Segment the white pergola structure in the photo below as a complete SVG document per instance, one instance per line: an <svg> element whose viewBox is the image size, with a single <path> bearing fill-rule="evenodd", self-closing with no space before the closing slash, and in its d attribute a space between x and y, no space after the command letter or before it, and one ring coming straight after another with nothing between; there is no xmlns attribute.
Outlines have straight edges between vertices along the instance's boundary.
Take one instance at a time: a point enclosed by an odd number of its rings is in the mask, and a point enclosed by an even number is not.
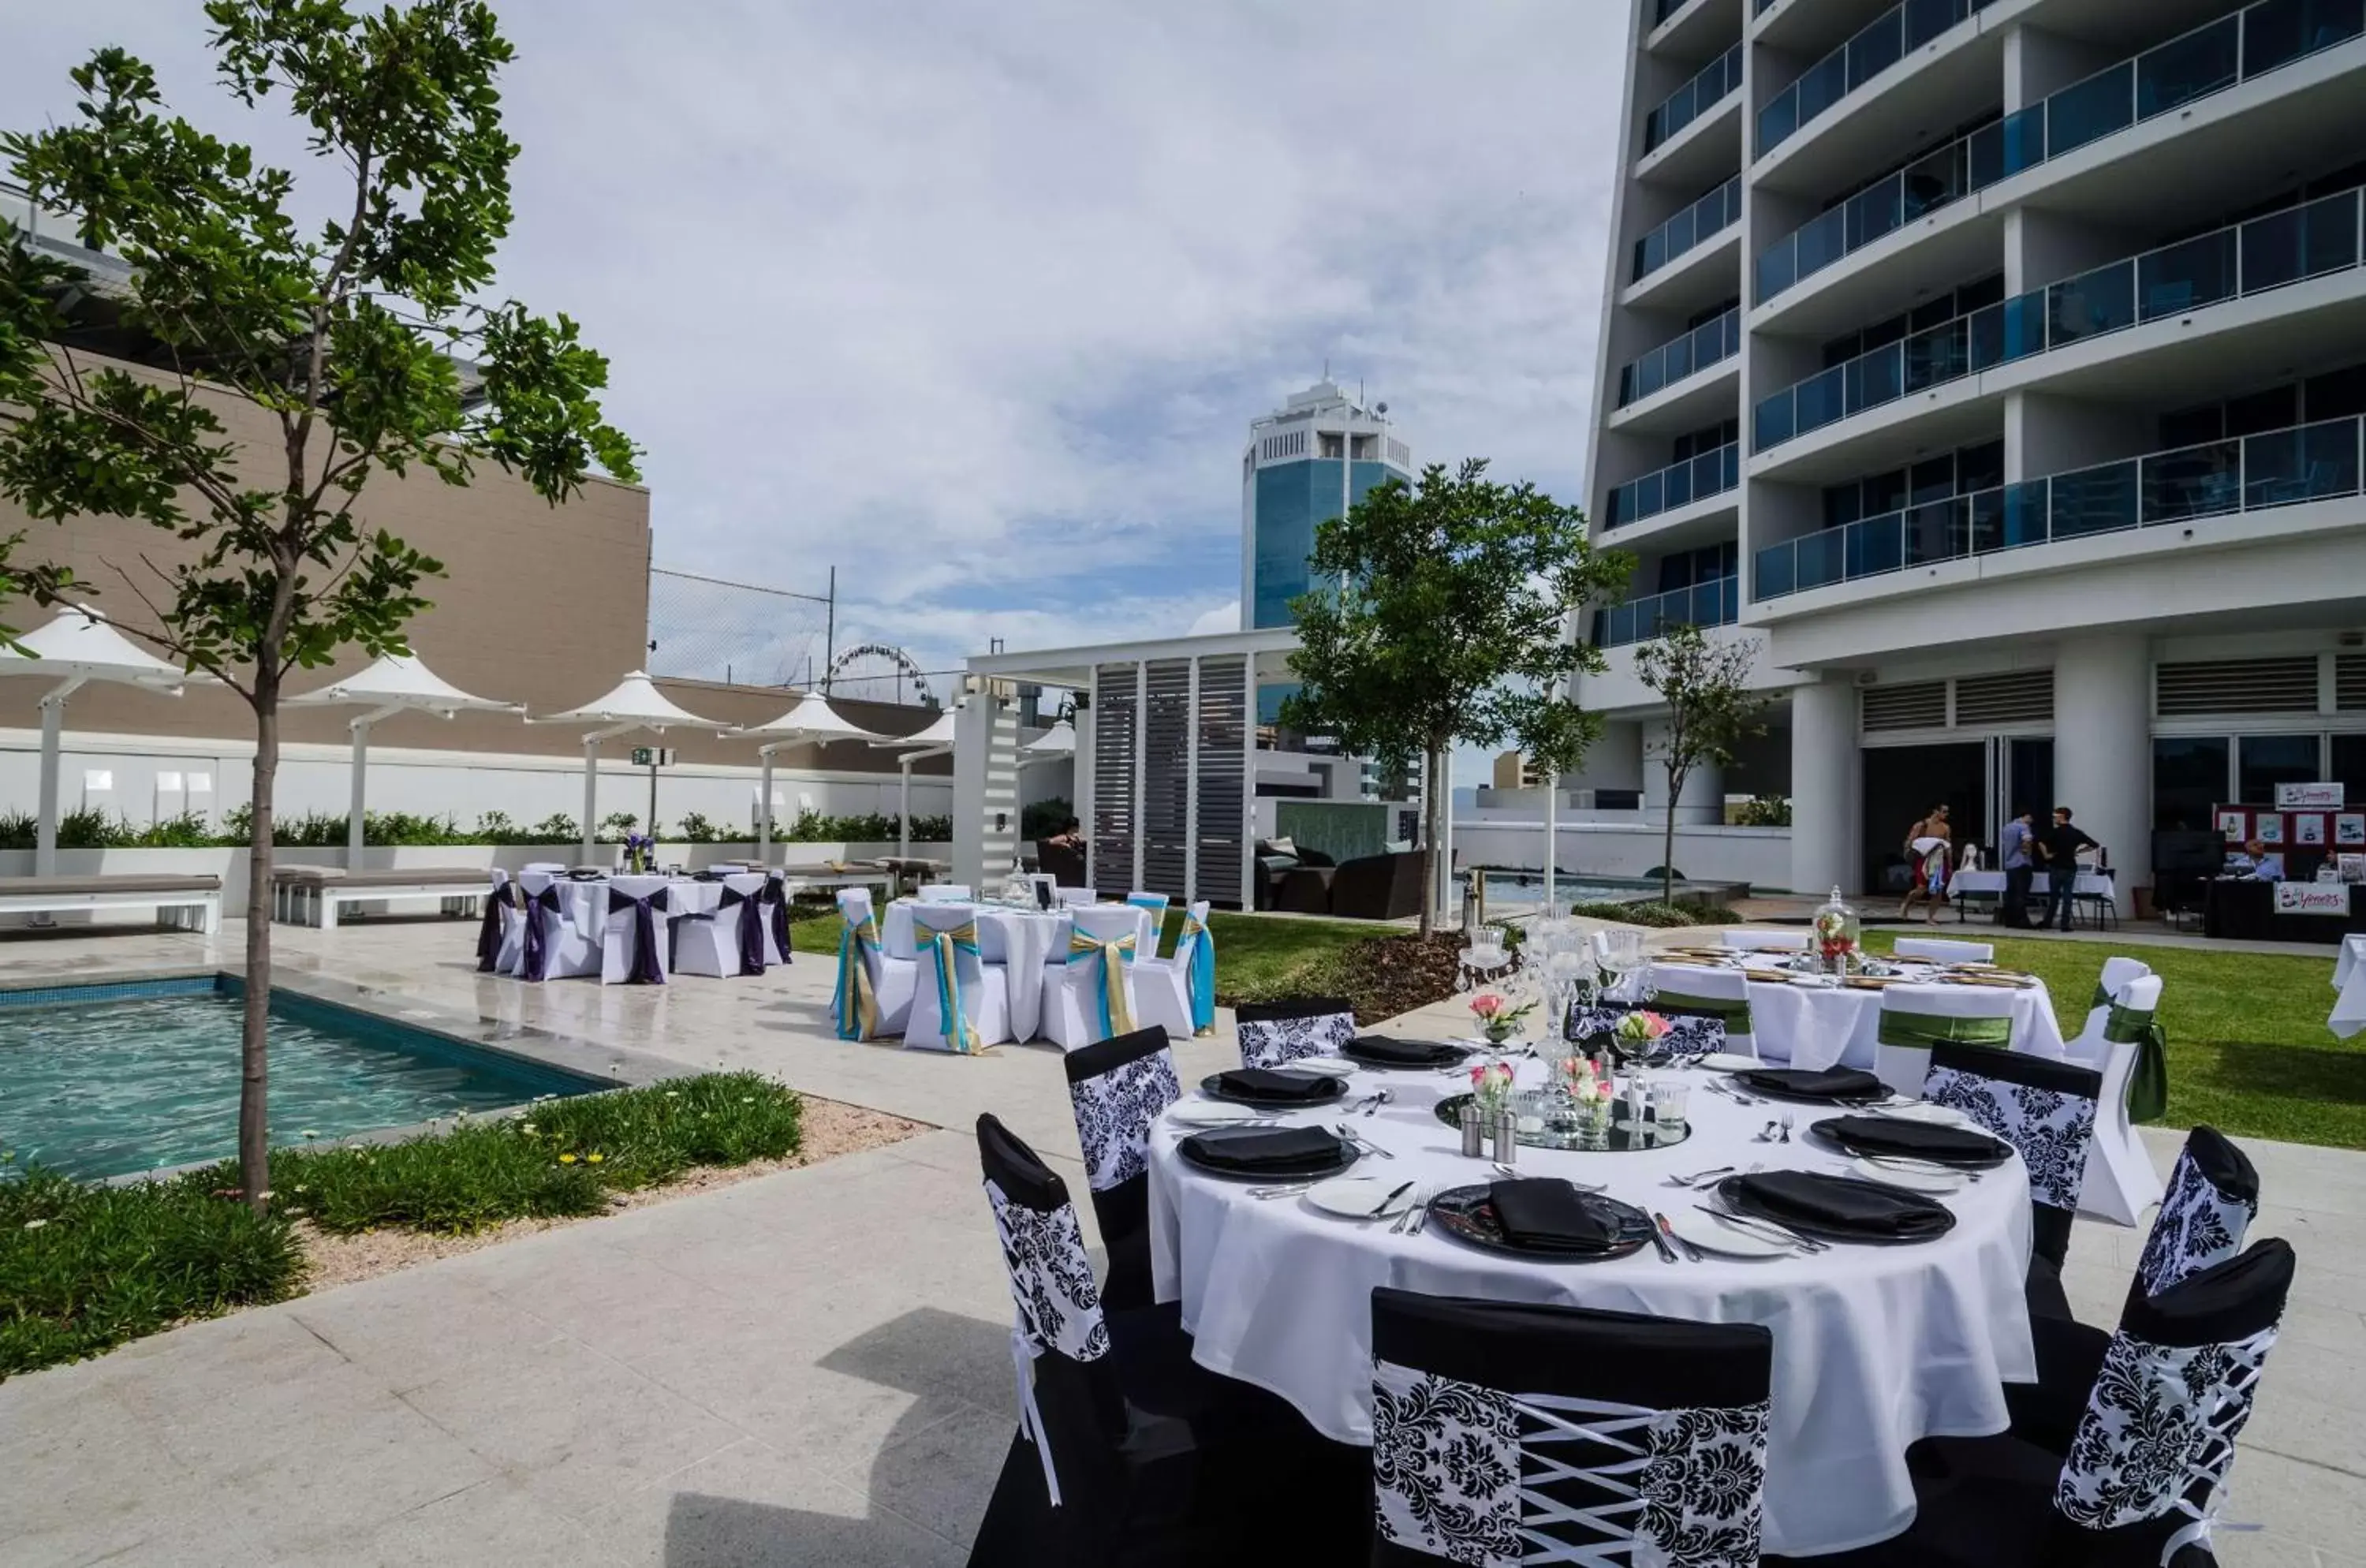
<svg viewBox="0 0 2366 1568"><path fill-rule="evenodd" d="M896 760L900 774L898 859L909 858L909 807L912 767L918 761L956 753L956 710L944 710L933 723L910 736L893 739L873 739L873 746L884 749L911 748Z"/></svg>
<svg viewBox="0 0 2366 1568"><path fill-rule="evenodd" d="M382 656L361 671L318 689L284 699L284 706L362 705L370 710L350 721L353 751L347 867L360 870L365 842L366 765L369 729L377 722L405 712L426 712L446 719L462 711L503 712L524 716L524 705L475 696L449 684L428 669L416 656Z"/></svg>
<svg viewBox="0 0 2366 1568"><path fill-rule="evenodd" d="M662 736L667 729L674 728L725 731L737 728L729 721L706 718L688 712L663 696L646 671L630 671L614 689L597 700L570 710L525 721L531 724L569 724L595 726L584 738L584 798L581 847L583 863L590 863L596 853L598 756L600 744L606 739L646 730Z"/></svg>
<svg viewBox="0 0 2366 1568"><path fill-rule="evenodd" d="M810 691L801 694L788 710L766 724L730 731L732 739L761 739L759 753L761 766L758 818L760 859L769 864L773 825L772 785L776 753L786 747L800 744L821 744L837 740L864 740L878 745L882 738L853 724L836 712L823 696Z"/></svg>
<svg viewBox="0 0 2366 1568"><path fill-rule="evenodd" d="M980 886L1001 881L1016 864L1019 815L1018 771L1027 758L1017 741L1015 687L1021 682L1065 688L1078 694L1073 739L1077 815L1086 830L1088 881L1098 893L1121 897L1136 888L1246 908L1252 905L1257 688L1291 681L1287 660L1297 645L1294 628L1278 627L1138 642L975 656L967 660L969 696L957 719L953 881Z"/></svg>
<svg viewBox="0 0 2366 1568"><path fill-rule="evenodd" d="M211 682L211 676L188 673L147 653L113 628L102 613L78 604L62 612L47 624L17 638L23 652L0 656L0 673L49 677L59 682L39 700L41 726L35 870L37 876L53 876L56 867L62 717L68 697L92 681L129 683L177 697L187 682Z"/></svg>

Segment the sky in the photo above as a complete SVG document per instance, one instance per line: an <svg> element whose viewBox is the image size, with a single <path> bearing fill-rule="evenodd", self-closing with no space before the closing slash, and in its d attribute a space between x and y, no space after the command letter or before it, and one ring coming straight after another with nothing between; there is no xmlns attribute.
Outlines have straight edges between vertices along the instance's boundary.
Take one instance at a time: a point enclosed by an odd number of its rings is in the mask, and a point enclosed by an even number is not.
<svg viewBox="0 0 2366 1568"><path fill-rule="evenodd" d="M837 568L839 643L891 642L938 671L1001 637L1011 649L1160 635L1231 623L1239 591L1240 457L1248 423L1323 372L1386 402L1421 462L1489 457L1496 472L1579 501L1608 220L1625 8L1601 0L1401 0L1335 9L1277 0L770 0L763 4L515 0L498 8L518 56L502 79L517 220L500 255L501 292L575 318L613 364L607 412L645 450L658 566L815 594ZM120 43L155 65L170 102L206 129L306 172L280 116L248 114L215 89L197 0L84 0L17 10L0 62L0 121L16 130L72 115L70 68L100 43Z"/></svg>

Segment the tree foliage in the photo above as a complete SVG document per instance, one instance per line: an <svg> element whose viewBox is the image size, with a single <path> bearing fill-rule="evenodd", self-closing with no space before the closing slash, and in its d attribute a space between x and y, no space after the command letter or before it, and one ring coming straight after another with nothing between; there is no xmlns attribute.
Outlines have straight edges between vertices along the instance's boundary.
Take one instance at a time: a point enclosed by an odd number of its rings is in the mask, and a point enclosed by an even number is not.
<svg viewBox="0 0 2366 1568"><path fill-rule="evenodd" d="M1300 686L1283 704L1281 721L1297 729L1335 737L1348 750L1377 758L1392 770L1465 743L1491 747L1508 742L1561 772L1574 768L1601 728L1600 716L1582 710L1571 692L1570 676L1605 668L1600 652L1569 635L1583 605L1622 591L1632 561L1620 552L1594 550L1582 508L1561 505L1531 484L1490 481L1485 459L1467 459L1454 471L1431 464L1413 488L1393 480L1369 491L1345 516L1319 525L1311 564L1316 578L1337 584L1295 600L1300 646L1290 663ZM1429 846L1436 840L1445 786L1433 781L1428 798Z"/></svg>
<svg viewBox="0 0 2366 1568"><path fill-rule="evenodd" d="M1659 637L1638 648L1633 658L1637 678L1658 695L1669 712L1658 759L1666 773L1668 800L1662 862L1662 902L1673 902L1673 844L1676 803L1690 774L1700 766L1729 763L1735 745L1744 738L1764 733L1758 716L1768 700L1746 685L1755 659L1756 644L1746 639L1712 644L1696 626L1683 623L1665 629Z"/></svg>

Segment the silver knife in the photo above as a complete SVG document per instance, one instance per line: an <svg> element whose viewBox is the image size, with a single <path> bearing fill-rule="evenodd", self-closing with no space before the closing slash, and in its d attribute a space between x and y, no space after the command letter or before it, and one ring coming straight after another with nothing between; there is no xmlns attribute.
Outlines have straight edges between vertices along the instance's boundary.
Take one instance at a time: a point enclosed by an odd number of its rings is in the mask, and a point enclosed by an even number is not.
<svg viewBox="0 0 2366 1568"><path fill-rule="evenodd" d="M1372 1219L1381 1218L1392 1203L1415 1184L1409 1179L1389 1192L1367 1217Z"/></svg>
<svg viewBox="0 0 2366 1568"><path fill-rule="evenodd" d="M1680 1261L1673 1246L1656 1224L1649 1227L1650 1236L1663 1262L1673 1265Z"/></svg>

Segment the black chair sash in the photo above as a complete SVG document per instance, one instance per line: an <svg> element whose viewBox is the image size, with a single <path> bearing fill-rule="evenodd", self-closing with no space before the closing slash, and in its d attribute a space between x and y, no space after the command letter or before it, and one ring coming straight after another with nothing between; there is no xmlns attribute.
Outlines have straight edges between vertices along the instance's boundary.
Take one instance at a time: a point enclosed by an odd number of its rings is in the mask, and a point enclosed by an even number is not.
<svg viewBox="0 0 2366 1568"><path fill-rule="evenodd" d="M737 906L738 913L735 919L739 973L743 975L763 975L767 968L764 940L765 900L761 891L743 893L727 886L721 893L717 915Z"/></svg>
<svg viewBox="0 0 2366 1568"><path fill-rule="evenodd" d="M501 943L501 911L518 907L519 891L515 880L506 880L491 889L486 898L478 941L478 968L479 972L490 972L494 969Z"/></svg>
<svg viewBox="0 0 2366 1568"><path fill-rule="evenodd" d="M560 909L560 900L557 886L545 886L538 895L522 895L525 919L520 976L529 982L540 982L546 978L549 943L548 923L556 919Z"/></svg>
<svg viewBox="0 0 2366 1568"><path fill-rule="evenodd" d="M767 878L759 898L769 917L774 944L783 964L789 962L792 952L787 895L783 879L776 875ZM760 962L754 972L762 972Z"/></svg>
<svg viewBox="0 0 2366 1568"><path fill-rule="evenodd" d="M627 984L665 984L665 967L658 958L656 916L670 908L669 890L661 887L643 897L631 897L612 886L609 889L609 914L614 916L618 900L631 905L635 930L635 949Z"/></svg>

